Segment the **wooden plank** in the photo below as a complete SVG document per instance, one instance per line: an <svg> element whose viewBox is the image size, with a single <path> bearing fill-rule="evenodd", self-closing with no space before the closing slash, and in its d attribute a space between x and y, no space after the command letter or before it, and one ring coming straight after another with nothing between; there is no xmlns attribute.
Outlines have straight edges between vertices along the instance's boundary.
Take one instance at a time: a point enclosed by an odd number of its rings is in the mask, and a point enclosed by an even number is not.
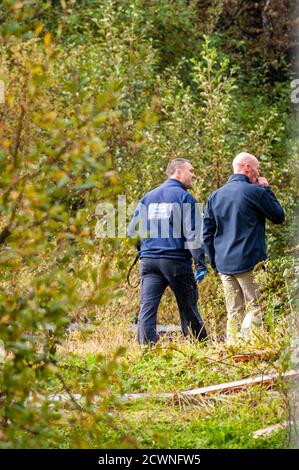
<svg viewBox="0 0 299 470"><path fill-rule="evenodd" d="M179 392L147 393L131 393L123 395L118 398L121 402L126 401L148 398L165 399L173 399L180 396L185 397L203 397L212 395L218 393L231 393L240 391L254 385L271 386L280 378L289 379L293 377L299 377L299 371L289 371L282 375L278 374L267 375L263 375L233 382L225 383ZM27 402L37 402L37 406L40 406L40 401L46 400L52 402L58 402L65 403L71 401L71 397L66 393L59 393L48 396L41 396L36 397L30 396ZM73 398L80 404L83 398L81 394L73 394ZM96 402L101 400L101 396L95 396L94 401Z"/></svg>
<svg viewBox="0 0 299 470"><path fill-rule="evenodd" d="M266 437L271 434L285 428L289 425L290 425L294 424L292 422L284 421L285 422L275 424L262 429L258 430L253 433L253 438L256 439L260 437Z"/></svg>
<svg viewBox="0 0 299 470"><path fill-rule="evenodd" d="M299 376L299 371L289 371L284 374L261 375L259 376L241 380L232 382L209 386L182 392L183 395L192 396L198 395L203 396L219 392L220 393L224 393L238 391L248 387L248 386L261 385L271 385L276 382L280 378L289 378Z"/></svg>
<svg viewBox="0 0 299 470"><path fill-rule="evenodd" d="M236 362L249 362L255 360L261 360L264 358L262 353L247 353L243 354L235 354L230 357Z"/></svg>
<svg viewBox="0 0 299 470"><path fill-rule="evenodd" d="M158 334L181 333L180 332L182 331L180 326L171 324L169 325L157 324L157 325L156 329ZM137 329L137 325L130 325L129 327L129 331L134 332L136 333Z"/></svg>
<svg viewBox="0 0 299 470"><path fill-rule="evenodd" d="M120 397L120 400L133 400L147 398L156 398L160 399L169 398L174 398L177 394L172 392L158 393L143 392L139 393L129 393L125 394Z"/></svg>
<svg viewBox="0 0 299 470"><path fill-rule="evenodd" d="M203 396L208 395L214 393L226 393L231 392L238 391L247 387L260 384L263 385L269 385L273 383L277 379L278 375L261 375L263 376L252 377L254 378L245 379L233 382L226 383L209 386L182 392L182 395L190 396L194 396L198 395Z"/></svg>
<svg viewBox="0 0 299 470"><path fill-rule="evenodd" d="M121 398L128 399L153 398L173 398L179 395L188 397L205 396L217 393L230 393L238 391L245 389L250 386L258 385L267 386L273 385L279 378L291 378L299 375L299 371L289 371L283 374L262 375L250 378L232 382L208 386L181 392L173 393L157 393L153 394L149 393L126 394Z"/></svg>
<svg viewBox="0 0 299 470"><path fill-rule="evenodd" d="M235 354L231 356L226 357L228 358L232 358L235 362L240 362L261 361L269 361L270 357L272 360L275 356L275 358L279 356L279 352L273 353L272 351L271 356L269 353L259 352L256 352L252 353L247 353Z"/></svg>

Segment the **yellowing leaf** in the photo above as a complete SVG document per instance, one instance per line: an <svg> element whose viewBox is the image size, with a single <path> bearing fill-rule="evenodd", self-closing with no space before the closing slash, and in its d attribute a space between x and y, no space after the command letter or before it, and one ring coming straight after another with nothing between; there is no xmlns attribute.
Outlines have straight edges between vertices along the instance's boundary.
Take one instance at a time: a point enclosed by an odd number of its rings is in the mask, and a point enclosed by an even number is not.
<svg viewBox="0 0 299 470"><path fill-rule="evenodd" d="M50 121L50 122L54 121L57 117L57 113L54 111L49 112L44 118L44 121Z"/></svg>
<svg viewBox="0 0 299 470"><path fill-rule="evenodd" d="M0 324L7 324L11 322L11 318L10 315L7 314L3 316L0 321Z"/></svg>
<svg viewBox="0 0 299 470"><path fill-rule="evenodd" d="M35 28L35 35L38 36L40 36L38 35L42 32L43 28L43 26L40 22L40 24L37 24Z"/></svg>
<svg viewBox="0 0 299 470"><path fill-rule="evenodd" d="M35 75L41 75L43 71L42 67L40 65L36 65L32 67L31 70L32 74Z"/></svg>
<svg viewBox="0 0 299 470"><path fill-rule="evenodd" d="M118 172L112 171L110 177L110 182L113 184L115 184L119 181L119 177L117 173Z"/></svg>
<svg viewBox="0 0 299 470"><path fill-rule="evenodd" d="M6 138L1 141L3 142L1 142L3 147L8 149L10 147L11 143L9 139Z"/></svg>
<svg viewBox="0 0 299 470"><path fill-rule="evenodd" d="M7 95L7 102L10 106L14 105L15 100L13 96L9 95L8 97Z"/></svg>
<svg viewBox="0 0 299 470"><path fill-rule="evenodd" d="M72 224L70 227L70 231L73 233L76 233L77 232L77 228L76 225Z"/></svg>
<svg viewBox="0 0 299 470"><path fill-rule="evenodd" d="M50 32L47 32L44 37L44 43L47 49L48 48L49 48L51 44L52 40L52 36Z"/></svg>
<svg viewBox="0 0 299 470"><path fill-rule="evenodd" d="M19 196L20 192L19 194L17 191L12 191L10 194L11 199L13 200L17 200Z"/></svg>
<svg viewBox="0 0 299 470"><path fill-rule="evenodd" d="M66 176L66 173L60 170L56 170L58 171L54 171L52 174L52 176L53 176L55 180L59 180L65 176Z"/></svg>
<svg viewBox="0 0 299 470"><path fill-rule="evenodd" d="M22 4L24 3L20 1L18 2L14 5L13 4L12 11L16 11L22 8L24 4Z"/></svg>

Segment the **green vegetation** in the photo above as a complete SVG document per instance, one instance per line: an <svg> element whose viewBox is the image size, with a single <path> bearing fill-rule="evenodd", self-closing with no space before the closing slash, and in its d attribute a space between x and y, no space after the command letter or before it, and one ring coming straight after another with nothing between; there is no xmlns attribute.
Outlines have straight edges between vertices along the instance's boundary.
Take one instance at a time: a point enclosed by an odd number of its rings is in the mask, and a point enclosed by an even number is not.
<svg viewBox="0 0 299 470"><path fill-rule="evenodd" d="M153 400L124 403L118 397L124 393L169 391L175 392L276 371L283 373L290 365L290 321L294 316L291 293L297 288L292 258L293 218L295 207L295 163L298 150L289 116L289 66L286 52L289 46L284 32L290 20L282 2L270 1L266 17L272 21L263 29L263 11L251 0L237 13L233 1L109 0L23 0L3 0L0 12L0 78L5 86L5 102L0 104L0 337L7 353L0 367L0 447L229 447L284 447L288 445L284 429L266 438L253 439L252 432L288 418L288 401L282 381L271 392L258 387L227 396L221 395L195 402ZM138 310L138 291L126 286L125 275L136 252L128 239L96 239L96 207L99 202L117 203L117 197L125 193L128 205L165 179L164 170L169 158L186 157L193 160L198 177L193 193L204 204L209 193L224 183L230 173L230 162L237 152L246 149L260 158L262 173L266 175L286 211L288 222L282 227L268 226L269 261L266 270L257 273L262 286L266 333L248 348L265 352L264 362L234 363L229 350L223 344L225 309L220 281L211 271L200 287L200 305L211 339L205 348L176 336L163 340L152 350L139 350L129 329ZM167 291L159 312L160 323L178 323L174 299ZM90 324L90 329L67 330L73 321ZM67 403L51 400L51 395L61 393L68 395ZM271 43L271 27L277 30Z"/></svg>

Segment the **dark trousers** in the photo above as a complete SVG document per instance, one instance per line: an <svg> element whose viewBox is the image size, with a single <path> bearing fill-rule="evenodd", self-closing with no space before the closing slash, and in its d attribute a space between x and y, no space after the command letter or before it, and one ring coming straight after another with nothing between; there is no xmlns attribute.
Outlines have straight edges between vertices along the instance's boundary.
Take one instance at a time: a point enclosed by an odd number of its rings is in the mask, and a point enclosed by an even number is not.
<svg viewBox="0 0 299 470"><path fill-rule="evenodd" d="M137 326L137 339L140 344L153 343L157 341L156 323L158 307L162 296L167 286L170 286L175 295L179 310L182 330L185 337L191 333L199 340L204 340L207 336L205 328L197 307L198 295L198 290L196 281L193 272L191 262L182 260L161 258L143 258L141 261L140 273L141 277L141 304Z"/></svg>

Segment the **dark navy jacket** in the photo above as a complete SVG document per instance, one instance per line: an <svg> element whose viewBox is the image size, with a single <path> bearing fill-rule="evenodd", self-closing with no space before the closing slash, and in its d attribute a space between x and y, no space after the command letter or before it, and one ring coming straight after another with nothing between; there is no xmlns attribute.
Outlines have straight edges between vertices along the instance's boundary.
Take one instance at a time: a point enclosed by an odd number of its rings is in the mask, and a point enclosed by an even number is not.
<svg viewBox="0 0 299 470"><path fill-rule="evenodd" d="M219 272L225 274L235 274L249 271L259 262L267 258L265 240L265 218L276 224L282 224L285 218L283 210L270 188L250 183L248 178L241 174L233 174L225 185L211 194L206 205L203 224L203 238L205 250L209 257L212 267Z"/></svg>
<svg viewBox="0 0 299 470"><path fill-rule="evenodd" d="M198 267L205 267L204 252L202 245L202 220L198 204L194 197L189 193L181 182L175 179L170 178L161 185L143 196L136 209L132 220L129 225L128 231L129 237L139 236L141 244L140 254L140 258L158 258L181 259L190 262L193 256L195 263ZM139 224L138 232L135 230Z"/></svg>

